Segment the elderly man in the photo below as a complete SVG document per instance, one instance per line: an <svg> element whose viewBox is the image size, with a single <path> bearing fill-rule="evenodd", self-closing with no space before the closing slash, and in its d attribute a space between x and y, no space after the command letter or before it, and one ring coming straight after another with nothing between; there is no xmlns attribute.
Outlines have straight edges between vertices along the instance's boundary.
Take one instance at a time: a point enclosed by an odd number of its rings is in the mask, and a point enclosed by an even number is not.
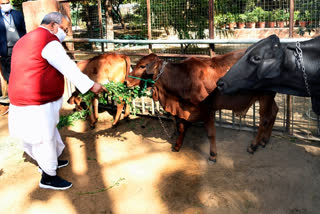
<svg viewBox="0 0 320 214"><path fill-rule="evenodd" d="M9 109L9 129L10 135L22 139L24 150L31 157L36 160L42 172L42 176L39 185L42 188L46 188L64 190L72 187L71 183L57 176L56 169L68 165L68 160L58 160L65 146L56 127L59 120L59 111L62 105L64 88L64 77L68 78L83 94L89 90L97 94L107 89L98 83L94 82L81 72L74 62L67 55L61 43L65 37L70 23L68 18L60 13L53 12L46 15L43 19L40 26L27 34L17 42L13 49L12 58L12 68L10 78L9 91L9 98L11 103Z"/></svg>
<svg viewBox="0 0 320 214"><path fill-rule="evenodd" d="M12 49L15 44L22 36L26 34L25 24L23 15L21 12L11 9L11 5L9 0L0 0L0 6L1 10L0 17L0 62L2 69L2 74L5 80L8 82L10 73L10 65L11 59Z"/></svg>

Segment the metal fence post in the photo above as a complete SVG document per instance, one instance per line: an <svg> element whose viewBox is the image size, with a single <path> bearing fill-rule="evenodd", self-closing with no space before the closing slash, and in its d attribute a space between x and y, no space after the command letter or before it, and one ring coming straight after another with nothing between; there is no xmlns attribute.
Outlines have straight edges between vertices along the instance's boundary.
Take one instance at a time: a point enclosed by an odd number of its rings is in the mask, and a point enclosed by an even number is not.
<svg viewBox="0 0 320 214"><path fill-rule="evenodd" d="M253 107L253 129L255 133L256 125L256 117L255 119L256 115L255 113L256 109L256 102L254 102Z"/></svg>
<svg viewBox="0 0 320 214"><path fill-rule="evenodd" d="M290 125L289 128L289 134L294 134L294 126L293 128L294 124L294 114L291 113L291 133L290 130ZM292 113L294 109L294 107L292 103L294 103L294 95L291 100L291 104L290 102L291 107L290 109Z"/></svg>
<svg viewBox="0 0 320 214"><path fill-rule="evenodd" d="M210 39L214 39L214 0L209 0L209 8L208 6L209 10L209 37ZM215 54L214 52L214 48L215 50L214 44L209 44L210 53L210 57L211 57Z"/></svg>
<svg viewBox="0 0 320 214"><path fill-rule="evenodd" d="M147 8L147 19L148 35L148 39L151 40L152 38L151 20L151 11L150 4L150 0L146 0ZM149 48L148 52L151 53L152 53L152 46L153 45L149 44Z"/></svg>
<svg viewBox="0 0 320 214"><path fill-rule="evenodd" d="M289 38L291 38L293 37L294 17L294 0L290 0L290 11L289 34ZM290 129L290 115L292 114L291 109L291 101L292 97L289 95L287 95L287 109L286 132L289 133Z"/></svg>

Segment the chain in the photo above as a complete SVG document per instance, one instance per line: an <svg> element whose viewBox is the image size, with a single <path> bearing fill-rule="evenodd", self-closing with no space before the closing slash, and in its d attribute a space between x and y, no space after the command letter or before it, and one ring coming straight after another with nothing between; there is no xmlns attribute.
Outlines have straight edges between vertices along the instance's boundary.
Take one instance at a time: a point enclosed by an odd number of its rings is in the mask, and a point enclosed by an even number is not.
<svg viewBox="0 0 320 214"><path fill-rule="evenodd" d="M154 85L155 87L155 82L159 79L163 72L165 67L168 62L164 61L160 70L155 80L154 79L154 83L151 90L151 96L153 95ZM163 129L168 138L171 138L168 133L167 129L165 127L159 114L156 111L156 114Z"/></svg>
<svg viewBox="0 0 320 214"><path fill-rule="evenodd" d="M140 80L145 82L143 90L145 90L147 87L147 83L151 83L153 84L151 90L151 96L152 96L154 88L155 82L159 79L163 72L165 67L168 62L164 61L160 70L155 80L148 79L144 79L133 76L128 75L128 77ZM155 112L164 131L168 138L172 138L169 135L167 130L164 125L160 116L157 112Z"/></svg>
<svg viewBox="0 0 320 214"><path fill-rule="evenodd" d="M162 74L167 63L168 62L164 61L160 70L155 80L145 79L140 78L133 76L128 76L128 77L141 80L145 82L144 87L145 90L147 86L147 83L151 83L153 84L151 90L151 96L152 96L154 88L155 82L159 79ZM168 133L167 129L166 129L158 112L155 112L164 131L168 138L171 138Z"/></svg>
<svg viewBox="0 0 320 214"><path fill-rule="evenodd" d="M163 123L161 118L159 114L156 112L156 114L163 129L166 135L169 139L171 138L166 128Z"/></svg>
<svg viewBox="0 0 320 214"><path fill-rule="evenodd" d="M305 86L307 90L308 95L311 97L311 93L308 82L307 75L305 69L303 58L303 52L301 48L300 43L301 42L297 41L296 46L296 52L294 52L294 54L296 58L297 65L299 70L302 70L303 74L303 75Z"/></svg>
<svg viewBox="0 0 320 214"><path fill-rule="evenodd" d="M153 81L155 82L159 79L164 70L164 69L168 62L164 61L160 70L155 80Z"/></svg>
<svg viewBox="0 0 320 214"><path fill-rule="evenodd" d="M160 77L163 72L165 67L167 63L168 62L164 61L160 70L156 78L153 83L151 90L151 96L152 96L155 84L155 83Z"/></svg>

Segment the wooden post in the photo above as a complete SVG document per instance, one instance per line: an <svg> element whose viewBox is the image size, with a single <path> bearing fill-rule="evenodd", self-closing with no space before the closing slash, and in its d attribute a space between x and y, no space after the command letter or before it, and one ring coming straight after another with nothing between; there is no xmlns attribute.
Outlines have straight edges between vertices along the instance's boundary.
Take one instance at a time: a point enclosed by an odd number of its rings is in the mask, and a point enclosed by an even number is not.
<svg viewBox="0 0 320 214"><path fill-rule="evenodd" d="M103 39L103 32L102 17L101 4L101 0L98 0L98 14L99 24L100 34L100 38ZM102 51L103 53L104 51L104 43L101 43Z"/></svg>
<svg viewBox="0 0 320 214"><path fill-rule="evenodd" d="M292 111L291 113L292 107L292 99L291 95L287 95L287 104L286 121L286 132L289 133L290 131L290 122ZM294 0L290 0L290 10L289 27L289 38L292 38L293 36L294 18Z"/></svg>
<svg viewBox="0 0 320 214"><path fill-rule="evenodd" d="M40 24L45 15L49 13L50 12L58 12L59 10L59 6L57 1L55 0L39 0L37 1L31 1L23 2L22 5L25 23L27 32L29 32L39 27Z"/></svg>
<svg viewBox="0 0 320 214"><path fill-rule="evenodd" d="M151 24L151 13L150 4L150 0L146 0L147 6L147 19L148 35L148 39L150 40L152 39ZM149 48L148 52L151 53L152 53L152 46L153 45L149 44Z"/></svg>
<svg viewBox="0 0 320 214"><path fill-rule="evenodd" d="M72 25L71 22L71 11L69 2L60 1L60 3L58 0L59 12L61 13L69 18L70 22L69 26L68 27L67 39L73 39ZM74 43L66 42L68 43L63 43L65 48L70 51L74 51ZM76 59L75 58L74 54L69 54L69 55L72 59Z"/></svg>
<svg viewBox="0 0 320 214"><path fill-rule="evenodd" d="M290 4L289 7L290 5L289 11L290 15L289 20L289 38L292 38L293 36L294 20L294 0L290 0Z"/></svg>
<svg viewBox="0 0 320 214"><path fill-rule="evenodd" d="M214 0L209 0L209 12L208 10L209 14L209 37L210 39L214 39ZM214 50L215 49L214 44L211 44L209 45L210 49L210 57L211 57L215 55Z"/></svg>

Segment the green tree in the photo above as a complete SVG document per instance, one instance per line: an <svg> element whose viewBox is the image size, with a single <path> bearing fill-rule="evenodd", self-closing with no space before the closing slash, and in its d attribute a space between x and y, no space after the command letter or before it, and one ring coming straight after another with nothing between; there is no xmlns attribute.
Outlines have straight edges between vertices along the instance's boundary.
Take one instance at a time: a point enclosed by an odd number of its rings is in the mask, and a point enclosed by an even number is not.
<svg viewBox="0 0 320 214"><path fill-rule="evenodd" d="M14 9L21 11L22 11L22 3L28 1L26 0L10 0L11 4L13 5Z"/></svg>
<svg viewBox="0 0 320 214"><path fill-rule="evenodd" d="M169 28L173 28L176 32L180 39L200 39L205 37L204 30L208 28L208 0L151 0L151 10L152 28L164 28L168 34L169 32ZM141 0L139 1L141 13L146 21L146 0Z"/></svg>

